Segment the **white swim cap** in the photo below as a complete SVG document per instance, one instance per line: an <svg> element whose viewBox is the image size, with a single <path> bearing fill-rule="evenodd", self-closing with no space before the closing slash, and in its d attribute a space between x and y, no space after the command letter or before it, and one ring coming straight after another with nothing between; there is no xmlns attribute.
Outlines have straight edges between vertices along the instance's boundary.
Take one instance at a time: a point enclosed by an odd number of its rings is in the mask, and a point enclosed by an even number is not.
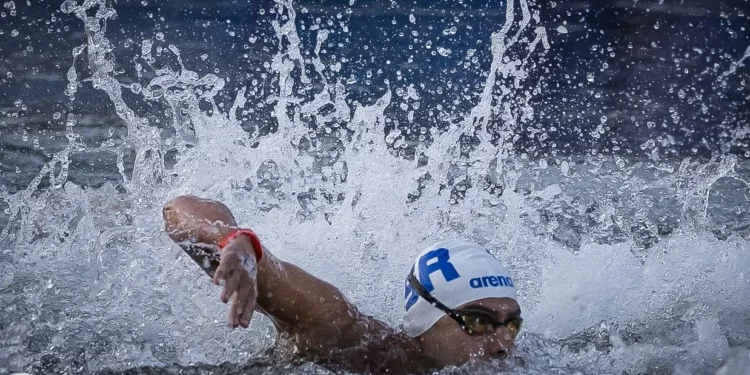
<svg viewBox="0 0 750 375"><path fill-rule="evenodd" d="M516 290L508 270L481 245L460 240L449 240L436 243L422 251L418 256L413 267L415 276L430 294L449 308L454 309L466 303L486 298L507 298L516 299ZM405 298L404 330L407 335L414 337L421 335L434 325L445 313L420 297L411 289L407 275Z"/></svg>

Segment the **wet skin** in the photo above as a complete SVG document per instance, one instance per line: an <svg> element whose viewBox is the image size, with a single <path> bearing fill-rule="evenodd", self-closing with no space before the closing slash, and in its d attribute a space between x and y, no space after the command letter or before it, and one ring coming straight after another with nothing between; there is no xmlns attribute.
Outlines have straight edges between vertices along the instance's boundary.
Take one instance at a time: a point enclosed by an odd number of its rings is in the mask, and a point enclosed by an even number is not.
<svg viewBox="0 0 750 375"><path fill-rule="evenodd" d="M416 338L420 342L425 353L432 357L440 357L442 366L453 365L461 365L473 359L483 361L506 358L515 348L514 339L506 327L498 327L493 333L477 336L469 335L461 329L455 321L446 315L441 318L436 324L423 334ZM497 322L503 322L521 316L521 308L515 300L508 298L487 298L465 304L459 307L463 309L486 310Z"/></svg>
<svg viewBox="0 0 750 375"><path fill-rule="evenodd" d="M486 335L472 336L463 331L456 322L447 316L442 317L434 326L418 337L412 338L380 321L359 312L336 287L313 276L296 266L278 259L265 246L263 258L256 263L253 247L248 237L240 235L220 252L221 261L213 277L214 284L224 283L220 299L224 303L231 301L228 323L230 327L248 327L255 310L271 318L277 330L277 342L283 346L292 347L299 356L332 368L363 373L424 373L452 365L460 365L472 360L482 361L505 358L514 348L514 341L506 327L499 327ZM166 230L170 237L184 248L198 244L211 249L238 226L230 210L220 202L191 196L181 196L168 202L163 209ZM460 306L486 310L499 322L520 316L520 307L514 300L507 298L487 298Z"/></svg>

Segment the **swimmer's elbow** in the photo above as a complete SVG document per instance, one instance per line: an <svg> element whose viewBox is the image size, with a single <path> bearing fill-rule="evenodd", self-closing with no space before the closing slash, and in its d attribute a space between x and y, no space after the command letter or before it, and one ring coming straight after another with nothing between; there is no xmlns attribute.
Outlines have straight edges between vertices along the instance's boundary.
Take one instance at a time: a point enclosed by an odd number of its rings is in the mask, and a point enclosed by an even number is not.
<svg viewBox="0 0 750 375"><path fill-rule="evenodd" d="M341 345L346 346L360 342L367 336L377 332L383 331L385 327L384 323L362 313L355 306L345 302L342 304L338 304L335 308L335 314L329 315L333 318L330 320L329 327L333 329L338 334Z"/></svg>

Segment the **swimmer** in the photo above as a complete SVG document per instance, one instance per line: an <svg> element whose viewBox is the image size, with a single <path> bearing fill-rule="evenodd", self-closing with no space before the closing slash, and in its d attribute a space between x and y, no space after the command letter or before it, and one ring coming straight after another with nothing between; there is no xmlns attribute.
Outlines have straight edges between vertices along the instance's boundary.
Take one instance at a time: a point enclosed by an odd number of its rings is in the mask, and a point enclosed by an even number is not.
<svg viewBox="0 0 750 375"><path fill-rule="evenodd" d="M221 302L232 302L228 320L229 326L247 328L255 310L265 315L273 322L277 331L277 345L285 346L302 358L335 370L375 374L428 373L449 366L459 366L470 361L485 361L504 358L514 350L514 342L522 323L520 307L516 300L516 290L508 270L480 245L458 240L443 241L428 247L419 254L406 279L405 288L405 310L403 330L392 328L383 322L359 312L336 287L311 275L299 267L276 258L251 230L238 228L231 211L221 202L182 195L168 202L163 209L166 230L170 237L185 249L194 246L218 249L220 258L215 267L203 264L212 276L215 284L223 283Z"/></svg>

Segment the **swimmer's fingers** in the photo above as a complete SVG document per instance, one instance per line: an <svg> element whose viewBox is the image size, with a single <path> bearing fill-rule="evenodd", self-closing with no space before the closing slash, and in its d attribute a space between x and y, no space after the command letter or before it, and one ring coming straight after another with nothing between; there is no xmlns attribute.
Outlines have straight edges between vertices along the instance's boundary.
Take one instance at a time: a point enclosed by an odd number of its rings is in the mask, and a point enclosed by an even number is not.
<svg viewBox="0 0 750 375"><path fill-rule="evenodd" d="M234 295L232 299L232 305L229 318L229 325L234 328L241 326L247 329L255 304L255 297L256 295L253 281L250 278L246 272L237 272L241 275L239 278L239 288Z"/></svg>
<svg viewBox="0 0 750 375"><path fill-rule="evenodd" d="M223 280L224 282L224 287L220 297L221 301L226 303L231 299L231 309L229 315L228 324L234 328L238 326L248 327L255 305L256 298L255 277L255 267L254 258L246 258L244 254L234 249L231 244L221 252L221 262L215 273L213 280L216 284Z"/></svg>
<svg viewBox="0 0 750 375"><path fill-rule="evenodd" d="M227 303L232 296L235 292L239 291L243 270L236 270L226 277L226 283L223 291L220 298L222 303Z"/></svg>
<svg viewBox="0 0 750 375"><path fill-rule="evenodd" d="M254 282L250 281L248 291L247 301L245 302L244 309L241 314L239 318L239 325L247 329L252 318L252 316L255 306L257 295Z"/></svg>
<svg viewBox="0 0 750 375"><path fill-rule="evenodd" d="M215 272L212 281L215 285L219 285L220 281L226 278L227 268L224 262L221 262L220 265Z"/></svg>

